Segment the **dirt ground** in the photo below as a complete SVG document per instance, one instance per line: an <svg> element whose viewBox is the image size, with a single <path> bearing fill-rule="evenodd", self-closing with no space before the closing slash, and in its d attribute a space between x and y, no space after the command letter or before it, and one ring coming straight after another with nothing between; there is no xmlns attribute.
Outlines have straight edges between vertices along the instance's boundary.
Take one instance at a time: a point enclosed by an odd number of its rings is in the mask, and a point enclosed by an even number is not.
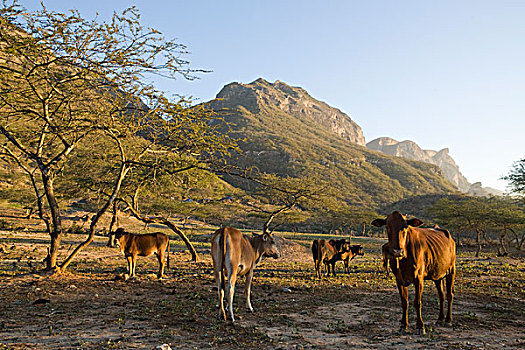
<svg viewBox="0 0 525 350"><path fill-rule="evenodd" d="M40 273L48 239L44 234L27 231L0 231L0 349L157 349L164 345L164 349L412 349L478 349L525 348L525 258L499 258L489 252L484 258L476 258L468 251L459 254L452 327L436 326L438 304L433 282L426 282L423 298L423 314L428 333L423 336L416 335L414 328L406 336L398 331L401 308L393 276L382 269L379 254L383 241L355 238L353 243L363 242L365 255L352 261L352 272L320 280L314 279L313 264L306 248L289 239L284 243L286 253L280 259L263 261L256 270L252 292L253 314L244 308L243 280L238 284L235 302L236 326L219 319L216 288L213 280L209 247L204 243L197 245L202 262L191 262L189 253L174 240L166 279L156 280L157 263L155 257L139 258L137 269L138 278L125 281L122 277L126 270L126 262L117 249L105 247L106 238L100 237L74 261L67 273L52 276ZM85 236L68 234L63 243L63 256L71 245L82 240ZM410 326L415 328L414 309L410 308Z"/></svg>

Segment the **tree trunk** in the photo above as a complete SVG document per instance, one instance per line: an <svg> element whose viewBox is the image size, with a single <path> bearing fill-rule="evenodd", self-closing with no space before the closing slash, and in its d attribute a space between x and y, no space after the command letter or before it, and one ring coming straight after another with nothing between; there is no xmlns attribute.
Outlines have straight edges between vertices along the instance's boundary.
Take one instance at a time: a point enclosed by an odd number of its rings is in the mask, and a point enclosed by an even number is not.
<svg viewBox="0 0 525 350"><path fill-rule="evenodd" d="M122 182L129 170L123 163L120 170L119 176L114 185L112 193L109 197L106 202L100 210L92 217L88 236L86 240L78 245L73 251L60 266L59 271L64 272L73 259L78 253L92 242L94 238L96 226L98 222L102 216L113 203L121 188Z"/></svg>
<svg viewBox="0 0 525 350"><path fill-rule="evenodd" d="M184 232L180 230L177 226L170 222L167 218L163 218L162 223L167 226L178 235L183 241L190 252L192 256L192 261L198 262L201 260L200 259L196 251L191 242L184 233Z"/></svg>
<svg viewBox="0 0 525 350"><path fill-rule="evenodd" d="M508 252L505 246L504 241L504 240L507 235L507 228L505 225L504 228L503 233L499 235L500 248L498 248L498 255L500 256L504 256L508 255ZM501 247L501 252L500 250Z"/></svg>
<svg viewBox="0 0 525 350"><path fill-rule="evenodd" d="M522 234L521 241L519 236L515 230L511 228L508 229L513 233L513 234L515 238L516 244L516 248L519 252L520 251L525 241L525 232Z"/></svg>
<svg viewBox="0 0 525 350"><path fill-rule="evenodd" d="M108 233L108 242L106 246L110 247L114 247L114 242L112 233L115 226L119 227L118 218L118 205L119 201L115 200L113 203L112 214L112 218L109 226Z"/></svg>
<svg viewBox="0 0 525 350"><path fill-rule="evenodd" d="M61 237L53 232L51 236L50 244L50 248L48 250L48 255L45 259L46 265L46 270L51 270L56 268L57 264L58 251L60 246Z"/></svg>
<svg viewBox="0 0 525 350"><path fill-rule="evenodd" d="M271 213L269 217L263 226L263 234L273 232L273 230L269 232L269 227L274 218L281 213L291 209L295 206L295 202L293 202Z"/></svg>
<svg viewBox="0 0 525 350"><path fill-rule="evenodd" d="M479 257L481 254L482 247L481 242L481 231L478 229L476 229L476 242L477 246L476 255L474 256Z"/></svg>
<svg viewBox="0 0 525 350"><path fill-rule="evenodd" d="M47 174L47 170L42 170L42 179L44 188L44 192L49 206L51 217L52 224L52 228L50 236L50 247L46 261L46 270L56 269L58 253L62 235L62 226L61 219L58 206L54 192L53 181Z"/></svg>

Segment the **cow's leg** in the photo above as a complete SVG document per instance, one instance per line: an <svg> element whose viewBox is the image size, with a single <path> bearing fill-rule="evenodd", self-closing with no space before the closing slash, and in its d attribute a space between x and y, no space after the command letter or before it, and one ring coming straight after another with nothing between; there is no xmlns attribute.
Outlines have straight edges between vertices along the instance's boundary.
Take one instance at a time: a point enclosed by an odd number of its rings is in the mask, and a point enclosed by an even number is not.
<svg viewBox="0 0 525 350"><path fill-rule="evenodd" d="M422 318L422 304L421 304L424 285L423 278L418 276L414 281L415 292L414 301L414 305L416 312L417 319L416 322L416 330L418 334L425 334L425 329L424 324Z"/></svg>
<svg viewBox="0 0 525 350"><path fill-rule="evenodd" d="M437 324L442 324L444 320L445 316L444 315L444 299L445 301L443 289L444 279L439 279L441 280L435 280L434 282L436 286L439 299L440 309L439 315L438 317Z"/></svg>
<svg viewBox="0 0 525 350"><path fill-rule="evenodd" d="M136 277L136 260L137 256L138 255L134 254L132 256L132 277Z"/></svg>
<svg viewBox="0 0 525 350"><path fill-rule="evenodd" d="M126 258L128 265L128 277L130 277L132 276L133 266L132 256L130 255L126 257Z"/></svg>
<svg viewBox="0 0 525 350"><path fill-rule="evenodd" d="M402 312L402 317L400 321L400 327L401 331L405 333L408 332L408 288L404 286L398 281L396 279L396 282L400 296L401 300Z"/></svg>
<svg viewBox="0 0 525 350"><path fill-rule="evenodd" d="M163 277L164 275L163 273L165 265L165 261L164 250L161 249L160 251L156 253L159 264L159 270L158 277L159 279Z"/></svg>
<svg viewBox="0 0 525 350"><path fill-rule="evenodd" d="M320 272L321 268L320 263L318 260L314 260L314 264L315 268L316 277L320 279L321 277L321 270Z"/></svg>
<svg viewBox="0 0 525 350"><path fill-rule="evenodd" d="M219 317L221 317L225 320L227 319L224 307L224 291L225 289L224 274L222 269L214 264L214 273L217 286L219 301Z"/></svg>
<svg viewBox="0 0 525 350"><path fill-rule="evenodd" d="M237 272L236 269L231 269L228 273L228 279L226 291L228 303L228 306L232 323L236 322L235 321L233 307L233 301L237 276Z"/></svg>
<svg viewBox="0 0 525 350"><path fill-rule="evenodd" d="M348 274L350 273L349 270L349 260L344 260L344 264L346 273Z"/></svg>
<svg viewBox="0 0 525 350"><path fill-rule="evenodd" d="M248 309L252 312L254 312L253 308L251 304L251 286L253 275L253 269L251 269L249 273L246 276L245 289L246 301L246 305Z"/></svg>
<svg viewBox="0 0 525 350"><path fill-rule="evenodd" d="M447 297L448 306L447 315L445 321L447 325L451 326L452 324L452 307L454 295L454 284L456 269L454 264L451 268L449 272L446 277L446 281Z"/></svg>
<svg viewBox="0 0 525 350"><path fill-rule="evenodd" d="M332 274L335 278L336 275L335 268L335 262L331 262L332 270Z"/></svg>
<svg viewBox="0 0 525 350"><path fill-rule="evenodd" d="M317 260L317 275L320 280L322 277L322 272L323 264L322 260Z"/></svg>

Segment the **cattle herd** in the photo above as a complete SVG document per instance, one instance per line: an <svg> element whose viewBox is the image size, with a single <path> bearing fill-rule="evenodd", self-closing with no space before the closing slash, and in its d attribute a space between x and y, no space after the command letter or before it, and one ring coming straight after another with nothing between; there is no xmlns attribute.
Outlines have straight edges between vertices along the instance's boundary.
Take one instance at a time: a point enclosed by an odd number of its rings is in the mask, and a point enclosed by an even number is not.
<svg viewBox="0 0 525 350"><path fill-rule="evenodd" d="M452 325L452 307L454 292L456 249L455 242L448 231L440 228L419 228L423 224L418 218L408 219L396 210L385 219L376 219L371 224L378 227L386 226L388 242L382 246L383 265L387 269L389 265L395 277L401 301L402 313L400 324L402 332L408 332L408 286L414 283L415 291L414 305L416 312L416 329L418 334L425 334L425 329L421 314L421 297L425 280L433 280L436 286L439 299L439 309L438 324ZM245 291L247 309L253 313L250 296L254 268L263 257L279 258L280 252L272 234L245 236L237 229L226 227L218 230L213 234L211 252L219 302L219 316L227 320L224 304L225 295L231 323L235 322L233 304L235 285L238 277L246 276ZM114 234L115 240L128 262L128 277L135 277L136 255L148 256L156 253L159 263L159 278L163 276L166 255L169 264L169 246L168 237L161 233L138 235L127 233L119 227ZM316 239L311 246L316 278L322 279L321 264L325 264L326 276L336 275L335 263L343 260L345 272L349 273L349 261L358 255L365 255L361 245L351 245L347 239L330 240ZM445 316L445 292L448 306Z"/></svg>

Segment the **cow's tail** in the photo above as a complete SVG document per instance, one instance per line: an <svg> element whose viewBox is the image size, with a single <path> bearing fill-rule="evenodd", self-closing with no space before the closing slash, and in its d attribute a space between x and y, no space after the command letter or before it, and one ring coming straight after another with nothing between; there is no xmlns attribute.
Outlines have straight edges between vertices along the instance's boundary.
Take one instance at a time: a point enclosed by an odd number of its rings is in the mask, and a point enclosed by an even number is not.
<svg viewBox="0 0 525 350"><path fill-rule="evenodd" d="M321 246L323 242L320 239L318 242L317 249L316 254L317 252L317 258L319 262L320 265L322 263L321 258L322 260L322 246Z"/></svg>
<svg viewBox="0 0 525 350"><path fill-rule="evenodd" d="M317 239L312 242L312 253L314 258L314 262L320 259L321 250L320 247L320 240L317 240Z"/></svg>
<svg viewBox="0 0 525 350"><path fill-rule="evenodd" d="M226 238L225 230L223 227L220 237L219 243L222 248L222 251L220 255L220 259L219 264L220 268L221 280L221 287L224 291L225 289L225 277L224 273L225 265L225 261L227 245Z"/></svg>
<svg viewBox="0 0 525 350"><path fill-rule="evenodd" d="M312 242L312 248L311 246L313 261L314 259L314 269L316 277L319 277L318 267L319 263L319 241L320 240L316 239Z"/></svg>
<svg viewBox="0 0 525 350"><path fill-rule="evenodd" d="M166 247L167 255L167 269L171 268L170 267L170 244L169 239L168 237L167 248Z"/></svg>

